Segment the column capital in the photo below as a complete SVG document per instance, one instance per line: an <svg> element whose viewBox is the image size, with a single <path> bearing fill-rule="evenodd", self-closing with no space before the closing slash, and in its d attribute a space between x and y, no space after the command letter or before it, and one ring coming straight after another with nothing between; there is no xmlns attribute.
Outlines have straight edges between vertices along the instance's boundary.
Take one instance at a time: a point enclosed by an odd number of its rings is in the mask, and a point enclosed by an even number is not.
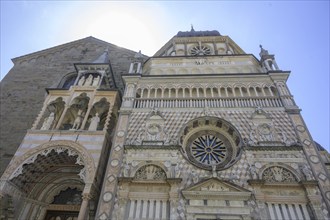
<svg viewBox="0 0 330 220"><path fill-rule="evenodd" d="M93 197L93 195L89 193L83 193L82 195L82 199L85 200L91 200Z"/></svg>

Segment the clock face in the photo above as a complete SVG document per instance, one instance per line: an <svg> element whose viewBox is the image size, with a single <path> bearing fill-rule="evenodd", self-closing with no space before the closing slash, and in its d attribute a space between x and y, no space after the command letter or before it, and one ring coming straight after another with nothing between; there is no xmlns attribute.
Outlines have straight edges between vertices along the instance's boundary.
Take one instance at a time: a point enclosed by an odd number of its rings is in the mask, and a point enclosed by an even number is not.
<svg viewBox="0 0 330 220"><path fill-rule="evenodd" d="M202 46L197 46L193 47L190 51L190 54L194 56L203 55L210 55L211 53L211 49L208 47L204 45L200 45Z"/></svg>

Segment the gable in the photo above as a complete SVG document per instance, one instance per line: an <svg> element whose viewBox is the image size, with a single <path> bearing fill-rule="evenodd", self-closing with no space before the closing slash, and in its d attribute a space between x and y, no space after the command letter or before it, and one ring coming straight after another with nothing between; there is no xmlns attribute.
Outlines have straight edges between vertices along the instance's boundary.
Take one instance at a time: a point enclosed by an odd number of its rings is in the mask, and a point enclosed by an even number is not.
<svg viewBox="0 0 330 220"><path fill-rule="evenodd" d="M212 179L203 180L200 182L194 185L183 190L182 193L186 199L208 199L229 200L233 200L231 199L240 200L248 200L251 195L251 191L247 190L228 181L219 179L217 178L210 178Z"/></svg>

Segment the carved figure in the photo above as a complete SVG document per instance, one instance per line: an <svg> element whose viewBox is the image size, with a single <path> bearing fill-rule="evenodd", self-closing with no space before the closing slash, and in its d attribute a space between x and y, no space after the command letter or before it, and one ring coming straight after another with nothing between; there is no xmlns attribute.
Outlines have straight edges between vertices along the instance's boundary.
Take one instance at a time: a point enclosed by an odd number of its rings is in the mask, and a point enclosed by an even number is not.
<svg viewBox="0 0 330 220"><path fill-rule="evenodd" d="M82 114L82 110L79 110L76 118L73 125L72 130L78 130L80 128L83 118Z"/></svg>
<svg viewBox="0 0 330 220"><path fill-rule="evenodd" d="M199 178L197 174L194 170L191 171L193 183L197 183L199 179Z"/></svg>
<svg viewBox="0 0 330 220"><path fill-rule="evenodd" d="M91 73L86 80L84 84L84 86L91 86L92 84L93 79L93 75Z"/></svg>
<svg viewBox="0 0 330 220"><path fill-rule="evenodd" d="M95 115L91 120L91 122L88 129L90 131L96 131L99 123L100 121L99 115L97 112Z"/></svg>
<svg viewBox="0 0 330 220"><path fill-rule="evenodd" d="M100 76L98 74L98 76L94 78L92 85L93 86L98 86L98 84L100 80Z"/></svg>
<svg viewBox="0 0 330 220"><path fill-rule="evenodd" d="M181 173L180 168L178 163L175 167L175 178L180 178Z"/></svg>
<svg viewBox="0 0 330 220"><path fill-rule="evenodd" d="M216 162L214 161L212 161L212 177L217 177L216 166Z"/></svg>
<svg viewBox="0 0 330 220"><path fill-rule="evenodd" d="M254 179L258 179L258 177L255 165L253 164L251 165L249 165L249 169L251 178Z"/></svg>
<svg viewBox="0 0 330 220"><path fill-rule="evenodd" d="M229 191L229 189L223 187L223 186L215 184L216 183L212 183L210 186L209 184L208 191Z"/></svg>
<svg viewBox="0 0 330 220"><path fill-rule="evenodd" d="M46 118L45 119L42 126L40 130L49 130L54 120L54 114L52 111L49 116Z"/></svg>
<svg viewBox="0 0 330 220"><path fill-rule="evenodd" d="M129 177L130 175L129 170L130 172L130 167L128 163L127 162L124 166L123 172L123 176L125 177Z"/></svg>
<svg viewBox="0 0 330 220"><path fill-rule="evenodd" d="M85 76L83 76L79 79L78 84L79 86L83 86L83 85L85 81Z"/></svg>
<svg viewBox="0 0 330 220"><path fill-rule="evenodd" d="M262 108L259 106L257 106L255 110L255 111L257 114L261 114L262 112Z"/></svg>

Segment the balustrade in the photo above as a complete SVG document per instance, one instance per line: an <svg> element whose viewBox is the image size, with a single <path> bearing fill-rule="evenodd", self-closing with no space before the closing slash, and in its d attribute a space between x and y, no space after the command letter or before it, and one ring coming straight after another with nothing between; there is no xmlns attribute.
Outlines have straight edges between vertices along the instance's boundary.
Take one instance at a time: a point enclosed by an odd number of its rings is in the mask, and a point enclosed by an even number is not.
<svg viewBox="0 0 330 220"><path fill-rule="evenodd" d="M219 108L224 107L228 108L241 107L258 107L256 106L265 107L284 107L279 97L257 97L253 98L249 97L248 98L242 97L230 98L224 97L218 98L159 98L148 99L144 98L136 98L134 101L134 108L194 108L202 108L206 107L215 108Z"/></svg>

